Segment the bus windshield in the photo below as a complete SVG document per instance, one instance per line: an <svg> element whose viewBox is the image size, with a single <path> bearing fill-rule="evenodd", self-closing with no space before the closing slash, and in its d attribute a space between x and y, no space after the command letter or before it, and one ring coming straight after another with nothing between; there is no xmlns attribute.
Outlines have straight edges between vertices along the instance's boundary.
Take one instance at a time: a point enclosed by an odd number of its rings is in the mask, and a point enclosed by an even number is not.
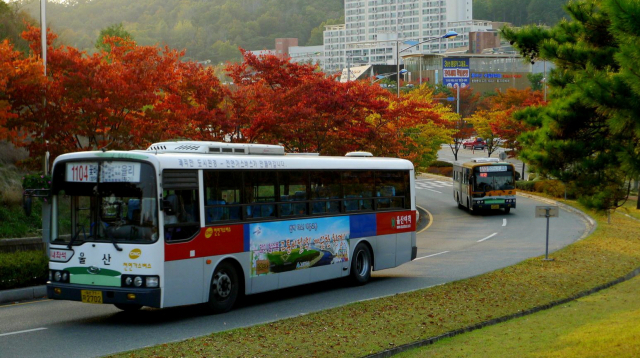
<svg viewBox="0 0 640 358"><path fill-rule="evenodd" d="M106 164L85 162L83 163L61 163L54 168L53 182L54 196L54 226L52 234L52 244L76 245L85 242L96 242L100 241L117 243L128 242L148 243L156 241L158 237L158 214L155 176L153 167L149 164L119 162L120 169L114 170ZM129 176L121 174L126 170L131 171ZM114 172L120 177L113 177Z"/></svg>
<svg viewBox="0 0 640 358"><path fill-rule="evenodd" d="M474 182L473 189L474 191L483 192L498 190L511 190L515 189L513 168L510 166L503 165L505 166L482 166L474 168Z"/></svg>

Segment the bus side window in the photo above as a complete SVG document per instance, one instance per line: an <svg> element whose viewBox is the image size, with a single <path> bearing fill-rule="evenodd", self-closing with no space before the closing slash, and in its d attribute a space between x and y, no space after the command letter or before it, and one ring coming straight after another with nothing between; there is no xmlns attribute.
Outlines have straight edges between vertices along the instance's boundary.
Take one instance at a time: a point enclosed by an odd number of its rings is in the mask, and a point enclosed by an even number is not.
<svg viewBox="0 0 640 358"><path fill-rule="evenodd" d="M240 194L241 190L242 176L241 172L207 170L204 172L205 208L205 224L214 224L220 221L229 221L240 220L241 207L242 207Z"/></svg>
<svg viewBox="0 0 640 358"><path fill-rule="evenodd" d="M340 200L335 200L342 198L341 174L337 171L313 171L310 173L311 181L311 186L312 212L313 214L332 213L336 213L340 212Z"/></svg>
<svg viewBox="0 0 640 358"><path fill-rule="evenodd" d="M243 203L246 204L244 212L245 218L267 218L276 216L275 204L276 200L276 172L272 171L246 171L244 174L244 193Z"/></svg>
<svg viewBox="0 0 640 358"><path fill-rule="evenodd" d="M380 171L376 173L376 196L381 197L377 199L377 209L406 208L410 207L407 188L409 180L408 176L408 172L398 171Z"/></svg>
<svg viewBox="0 0 640 358"><path fill-rule="evenodd" d="M279 212L281 217L304 215L307 215L307 202L308 196L307 192L308 186L308 172L304 171L286 171L278 173L278 180L280 189L279 193L280 197Z"/></svg>

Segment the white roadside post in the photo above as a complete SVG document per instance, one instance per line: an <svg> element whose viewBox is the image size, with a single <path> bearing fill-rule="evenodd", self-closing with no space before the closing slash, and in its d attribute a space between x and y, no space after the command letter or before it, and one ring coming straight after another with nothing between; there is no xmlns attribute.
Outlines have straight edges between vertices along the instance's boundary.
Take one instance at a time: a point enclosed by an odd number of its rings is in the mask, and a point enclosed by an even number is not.
<svg viewBox="0 0 640 358"><path fill-rule="evenodd" d="M553 259L549 259L548 255L549 241L549 218L554 217L558 217L559 213L558 206L536 206L536 218L543 217L547 219L546 234L546 244L545 257L544 261L553 261Z"/></svg>

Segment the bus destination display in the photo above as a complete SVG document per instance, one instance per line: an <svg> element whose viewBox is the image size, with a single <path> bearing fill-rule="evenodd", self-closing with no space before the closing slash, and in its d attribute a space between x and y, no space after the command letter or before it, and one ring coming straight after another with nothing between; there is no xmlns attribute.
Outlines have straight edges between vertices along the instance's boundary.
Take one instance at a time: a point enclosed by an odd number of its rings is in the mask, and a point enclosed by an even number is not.
<svg viewBox="0 0 640 358"><path fill-rule="evenodd" d="M481 173L486 172L500 172L507 171L507 166L481 166L480 165L479 170Z"/></svg>
<svg viewBox="0 0 640 358"><path fill-rule="evenodd" d="M140 163L122 162L103 162L100 168L100 182L140 182ZM94 183L98 181L98 163L80 162L66 163L66 182L79 182Z"/></svg>

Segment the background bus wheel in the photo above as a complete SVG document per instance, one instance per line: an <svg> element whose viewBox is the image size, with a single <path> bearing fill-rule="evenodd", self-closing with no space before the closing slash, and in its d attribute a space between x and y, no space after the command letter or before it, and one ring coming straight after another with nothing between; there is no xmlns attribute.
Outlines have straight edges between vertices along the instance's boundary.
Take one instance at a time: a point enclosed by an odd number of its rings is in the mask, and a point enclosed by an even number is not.
<svg viewBox="0 0 640 358"><path fill-rule="evenodd" d="M207 304L208 309L211 313L216 314L228 312L233 306L237 298L239 290L239 283L238 274L234 266L227 262L222 262L215 270L212 278L209 296L209 300Z"/></svg>
<svg viewBox="0 0 640 358"><path fill-rule="evenodd" d="M510 212L510 208L508 207L504 209L505 214L509 214Z"/></svg>
<svg viewBox="0 0 640 358"><path fill-rule="evenodd" d="M351 279L354 284L359 285L363 285L370 280L372 267L371 253L368 247L364 244L361 243L356 246L352 257L351 270Z"/></svg>
<svg viewBox="0 0 640 358"><path fill-rule="evenodd" d="M142 305L138 304L123 304L118 303L114 304L114 306L119 309L126 312L136 311L143 307Z"/></svg>

